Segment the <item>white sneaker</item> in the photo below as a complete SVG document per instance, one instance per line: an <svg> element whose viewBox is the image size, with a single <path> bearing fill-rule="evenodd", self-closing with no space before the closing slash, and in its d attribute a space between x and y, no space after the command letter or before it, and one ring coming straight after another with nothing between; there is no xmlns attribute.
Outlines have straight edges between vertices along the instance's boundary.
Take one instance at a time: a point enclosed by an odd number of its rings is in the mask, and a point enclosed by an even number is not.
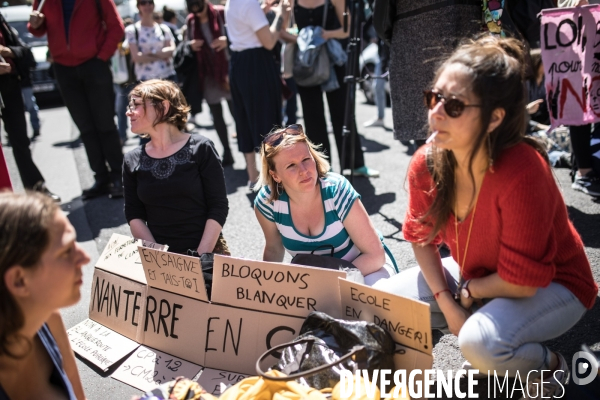
<svg viewBox="0 0 600 400"><path fill-rule="evenodd" d="M384 123L383 119L373 119L368 121L363 124L364 127L384 127Z"/></svg>
<svg viewBox="0 0 600 400"><path fill-rule="evenodd" d="M565 385L569 382L570 373L567 362L561 354L557 352L556 354L558 358L559 364L556 371L549 376L544 374L545 379L542 386L541 375L528 383L525 393L521 400L529 399L548 398L553 398L556 396L559 398L564 397Z"/></svg>

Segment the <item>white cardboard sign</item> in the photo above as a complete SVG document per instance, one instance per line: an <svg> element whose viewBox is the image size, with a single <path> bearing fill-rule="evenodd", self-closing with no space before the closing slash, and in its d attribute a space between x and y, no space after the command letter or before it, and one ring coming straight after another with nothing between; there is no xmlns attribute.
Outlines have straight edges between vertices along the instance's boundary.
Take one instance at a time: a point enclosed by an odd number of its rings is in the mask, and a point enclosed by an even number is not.
<svg viewBox="0 0 600 400"><path fill-rule="evenodd" d="M139 246L139 254L143 267L143 271L149 286L179 294L203 301L208 301L200 261L198 257L193 257L147 248Z"/></svg>
<svg viewBox="0 0 600 400"><path fill-rule="evenodd" d="M209 393L218 396L222 393L221 388L223 384L226 387L236 384L249 376L249 375L209 368L204 368L202 371L200 376L196 381Z"/></svg>
<svg viewBox="0 0 600 400"><path fill-rule="evenodd" d="M75 352L95 365L103 371L107 370L115 363L120 360L139 346L138 343L100 324L89 319L87 319L67 330L67 333L72 347Z"/></svg>
<svg viewBox="0 0 600 400"><path fill-rule="evenodd" d="M345 272L325 269L258 261L215 255L214 266L213 288L211 301L232 306L301 317L305 317L312 311L322 311L336 318L340 317L341 307L337 279L347 277Z"/></svg>
<svg viewBox="0 0 600 400"><path fill-rule="evenodd" d="M122 363L112 375L112 377L118 380L143 391L148 391L163 383L174 380L181 375L192 379L201 371L202 367L166 353L144 346L140 346L129 358Z"/></svg>

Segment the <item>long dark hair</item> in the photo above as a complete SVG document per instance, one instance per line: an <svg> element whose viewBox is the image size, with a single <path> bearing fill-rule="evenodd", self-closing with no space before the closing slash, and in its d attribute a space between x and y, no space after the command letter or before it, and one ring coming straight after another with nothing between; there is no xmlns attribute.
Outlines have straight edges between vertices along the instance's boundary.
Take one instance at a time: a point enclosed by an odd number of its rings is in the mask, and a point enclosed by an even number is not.
<svg viewBox="0 0 600 400"><path fill-rule="evenodd" d="M527 120L526 111L527 96L524 81L524 48L521 42L515 39L509 39L486 35L461 45L438 69L433 82L437 81L444 69L453 64L459 64L465 67L470 75L471 90L478 99L481 106L481 127L470 155L468 167L472 184L475 189L475 180L472 168L475 157L483 147L492 163L499 157L503 150L522 142L529 144L537 150L548 162L548 158L544 147L535 139L525 136ZM427 158L435 186L436 194L430 210L418 221L431 228L427 243L431 242L447 222L453 209L456 198L455 177L456 159L452 151L432 146ZM487 130L494 110L500 108L505 109L505 115L500 125L488 134ZM476 195L472 194L471 206Z"/></svg>
<svg viewBox="0 0 600 400"><path fill-rule="evenodd" d="M24 268L34 268L38 265L42 255L49 245L50 241L50 229L54 218L59 206L49 197L38 193L18 194L7 192L0 192L0 199L0 356L7 355L14 358L21 356L13 353L10 349L11 345L19 341L27 341L27 339L18 336L18 332L25 325L25 316L6 286L4 276L11 267L18 265Z"/></svg>

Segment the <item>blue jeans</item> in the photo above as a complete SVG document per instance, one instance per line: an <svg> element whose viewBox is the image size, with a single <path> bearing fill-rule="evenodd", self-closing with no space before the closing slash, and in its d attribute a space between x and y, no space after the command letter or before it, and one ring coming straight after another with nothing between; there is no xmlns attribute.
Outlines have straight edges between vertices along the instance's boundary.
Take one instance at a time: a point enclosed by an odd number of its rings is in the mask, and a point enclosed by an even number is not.
<svg viewBox="0 0 600 400"><path fill-rule="evenodd" d="M33 130L35 131L40 129L40 122L38 113L39 109L35 98L33 94L33 89L30 85L30 87L22 87L21 90L26 111L29 113L30 121Z"/></svg>
<svg viewBox="0 0 600 400"><path fill-rule="evenodd" d="M554 282L545 288L539 288L533 297L517 299L513 298L498 298L490 300L468 318L458 335L459 346L465 358L482 373L496 370L498 375L504 375L508 370L508 376L515 376L518 370L521 377L526 376L529 371L534 370L548 369L551 354L548 348L540 343L562 335L575 325L585 313L586 309L576 296L563 286ZM415 267L404 271L384 281L377 282L373 287L382 290L427 302L431 307L432 328L443 328L447 325L445 319L419 268ZM458 266L452 258L444 258L443 263L450 291L456 291L458 274Z"/></svg>
<svg viewBox="0 0 600 400"><path fill-rule="evenodd" d="M383 119L387 101L386 98L385 85L387 81L386 79L374 79L373 87L374 89L374 99L377 107L378 115L378 119ZM375 68L375 72L374 72L376 76L381 76L383 72L382 69L381 61L377 61Z"/></svg>
<svg viewBox="0 0 600 400"><path fill-rule="evenodd" d="M119 136L124 143L127 139L127 118L126 114L128 101L128 97L133 87L133 84L127 87L121 86L123 85L113 83L115 94L115 110L117 117L117 121Z"/></svg>

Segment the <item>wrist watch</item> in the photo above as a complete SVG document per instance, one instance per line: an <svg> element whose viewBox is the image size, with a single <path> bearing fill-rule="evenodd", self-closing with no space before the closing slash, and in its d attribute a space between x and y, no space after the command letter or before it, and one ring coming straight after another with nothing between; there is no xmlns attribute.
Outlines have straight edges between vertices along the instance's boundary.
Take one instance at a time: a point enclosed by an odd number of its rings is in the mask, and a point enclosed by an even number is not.
<svg viewBox="0 0 600 400"><path fill-rule="evenodd" d="M470 282L470 280L466 280L461 287L460 292L462 297L468 299L472 298L470 290L468 289L468 285Z"/></svg>

